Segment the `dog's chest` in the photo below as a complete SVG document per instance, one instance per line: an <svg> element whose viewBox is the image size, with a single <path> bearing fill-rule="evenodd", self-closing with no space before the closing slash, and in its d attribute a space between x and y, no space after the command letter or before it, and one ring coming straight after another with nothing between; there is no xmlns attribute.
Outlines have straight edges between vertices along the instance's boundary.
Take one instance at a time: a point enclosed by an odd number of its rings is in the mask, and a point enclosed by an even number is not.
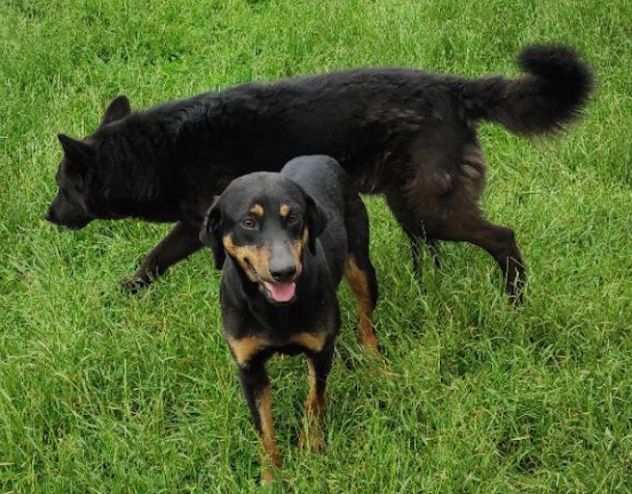
<svg viewBox="0 0 632 494"><path fill-rule="evenodd" d="M285 338L276 338L263 335L249 335L244 337L238 338L227 336L226 339L236 360L239 365L246 365L253 357L262 352L275 352L289 354L291 355L307 351L316 353L322 351L326 343L327 335L325 332L301 332L294 332Z"/></svg>

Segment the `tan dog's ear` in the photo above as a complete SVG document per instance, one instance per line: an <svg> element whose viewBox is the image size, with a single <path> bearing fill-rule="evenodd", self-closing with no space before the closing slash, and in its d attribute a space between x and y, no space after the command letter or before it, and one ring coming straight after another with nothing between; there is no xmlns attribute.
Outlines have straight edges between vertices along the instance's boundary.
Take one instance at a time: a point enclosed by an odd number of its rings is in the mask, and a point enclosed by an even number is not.
<svg viewBox="0 0 632 494"><path fill-rule="evenodd" d="M213 203L206 213L202 228L198 237L202 243L212 249L216 268L221 271L225 260L225 253L222 240L222 220L220 204L220 196L215 196Z"/></svg>

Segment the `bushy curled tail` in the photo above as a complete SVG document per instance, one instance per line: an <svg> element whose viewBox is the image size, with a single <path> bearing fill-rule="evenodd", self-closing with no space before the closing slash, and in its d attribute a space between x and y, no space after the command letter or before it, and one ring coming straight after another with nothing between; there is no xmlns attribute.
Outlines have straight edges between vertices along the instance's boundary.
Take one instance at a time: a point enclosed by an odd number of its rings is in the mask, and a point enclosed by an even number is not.
<svg viewBox="0 0 632 494"><path fill-rule="evenodd" d="M511 131L520 134L534 135L558 130L579 115L593 88L594 83L591 69L577 54L572 48L560 45L531 45L522 50L517 59L520 68L527 74L516 79L507 79L500 77L492 77L465 81L462 96L466 114L471 120L490 120L501 124Z"/></svg>

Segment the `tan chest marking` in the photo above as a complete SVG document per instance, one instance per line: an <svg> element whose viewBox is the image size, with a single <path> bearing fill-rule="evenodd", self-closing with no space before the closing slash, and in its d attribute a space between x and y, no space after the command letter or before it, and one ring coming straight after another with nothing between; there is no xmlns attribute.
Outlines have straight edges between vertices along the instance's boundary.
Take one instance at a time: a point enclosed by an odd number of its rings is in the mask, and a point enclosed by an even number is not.
<svg viewBox="0 0 632 494"><path fill-rule="evenodd" d="M294 335L290 338L290 342L301 346L311 351L316 352L320 352L324 347L326 339L326 334L322 333L314 333L302 332Z"/></svg>
<svg viewBox="0 0 632 494"><path fill-rule="evenodd" d="M257 336L248 336L238 339L227 337L227 341L238 364L241 366L245 365L252 357L262 350L269 346L268 340Z"/></svg>
<svg viewBox="0 0 632 494"><path fill-rule="evenodd" d="M231 337L227 337L228 344L238 364L242 366L248 363L256 354L265 349L273 347L268 339L253 335L237 339ZM287 344L295 344L313 352L320 352L324 347L326 340L326 334L322 333L314 333L303 332L292 335Z"/></svg>

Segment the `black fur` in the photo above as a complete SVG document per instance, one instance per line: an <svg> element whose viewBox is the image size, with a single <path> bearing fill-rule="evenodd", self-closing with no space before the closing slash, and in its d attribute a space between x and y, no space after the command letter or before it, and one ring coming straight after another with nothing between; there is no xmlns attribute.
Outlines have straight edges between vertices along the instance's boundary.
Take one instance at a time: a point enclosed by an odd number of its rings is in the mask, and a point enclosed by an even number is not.
<svg viewBox="0 0 632 494"><path fill-rule="evenodd" d="M491 119L522 135L555 131L579 113L593 85L590 70L571 49L559 46L531 46L523 51L518 60L527 73L514 81L498 77L469 80L406 69L361 69L286 80L269 84L248 84L155 107L146 111L131 113L124 97L113 101L100 128L82 142L92 150L88 153L67 152L60 168L60 193L48 211L51 222L79 228L95 218L135 217L150 221L179 222L171 233L148 255L133 279L132 287L145 285L172 265L202 247L197 234L212 199L234 178L253 171L278 171L281 164L297 155L322 153L335 157L350 176L354 192L382 193L407 234L417 255L422 239L434 246L438 240L468 241L485 249L496 259L505 274L507 292L516 297L526 278L512 230L484 221L478 203L484 187L485 166L475 130L478 122Z"/></svg>
<svg viewBox="0 0 632 494"><path fill-rule="evenodd" d="M497 77L472 81L465 83L463 97L468 116L475 120L484 119L497 122L514 132L521 134L535 134L562 129L562 125L576 117L586 101L593 87L593 79L591 71L579 59L575 51L568 47L551 45L532 45L521 52L518 58L519 67L530 75L517 80L508 80Z"/></svg>

